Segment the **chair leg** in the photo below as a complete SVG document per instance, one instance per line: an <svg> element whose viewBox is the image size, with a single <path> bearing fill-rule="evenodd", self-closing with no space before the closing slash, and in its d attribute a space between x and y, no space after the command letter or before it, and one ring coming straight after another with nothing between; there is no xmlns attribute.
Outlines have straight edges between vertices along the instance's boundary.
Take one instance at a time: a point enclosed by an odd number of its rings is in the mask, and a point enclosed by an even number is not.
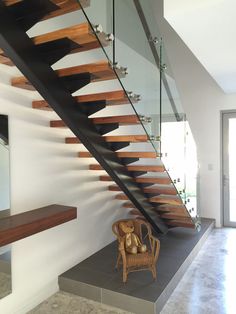
<svg viewBox="0 0 236 314"><path fill-rule="evenodd" d="M156 268L155 265L151 267L153 268L151 270L154 280L156 280L157 276Z"/></svg>
<svg viewBox="0 0 236 314"><path fill-rule="evenodd" d="M123 269L123 282L126 283L127 281L127 271L124 267Z"/></svg>
<svg viewBox="0 0 236 314"><path fill-rule="evenodd" d="M119 268L121 256L121 254L119 253L116 264L115 269L118 270Z"/></svg>

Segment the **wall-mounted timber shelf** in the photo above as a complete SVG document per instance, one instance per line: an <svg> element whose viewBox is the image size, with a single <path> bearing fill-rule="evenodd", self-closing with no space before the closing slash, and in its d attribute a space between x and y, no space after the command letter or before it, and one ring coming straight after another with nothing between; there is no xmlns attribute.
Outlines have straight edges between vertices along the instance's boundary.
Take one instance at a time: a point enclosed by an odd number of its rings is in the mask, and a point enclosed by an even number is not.
<svg viewBox="0 0 236 314"><path fill-rule="evenodd" d="M7 217L0 219L0 246L3 246L32 235L51 228L55 226L59 225L74 219L77 217L77 211L76 207L65 206L53 204L48 206L36 209Z"/></svg>

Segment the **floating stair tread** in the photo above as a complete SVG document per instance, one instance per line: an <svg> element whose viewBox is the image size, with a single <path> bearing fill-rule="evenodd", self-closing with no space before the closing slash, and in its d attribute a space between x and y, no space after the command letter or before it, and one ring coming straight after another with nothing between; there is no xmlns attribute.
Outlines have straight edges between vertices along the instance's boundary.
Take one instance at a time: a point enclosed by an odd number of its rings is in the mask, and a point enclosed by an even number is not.
<svg viewBox="0 0 236 314"><path fill-rule="evenodd" d="M86 50L86 44L88 44L89 49L91 44L92 43L96 44L96 45L92 47L97 48L100 46L96 36L90 26L89 23L81 23L83 24L75 25L66 28L47 33L31 38L35 45L39 45L43 44L57 40L67 38L80 45L83 46L82 50ZM110 43L108 41L104 41L102 45L106 46ZM78 52L81 50L78 48L73 52ZM0 53L2 54L3 52L0 48Z"/></svg>
<svg viewBox="0 0 236 314"><path fill-rule="evenodd" d="M117 156L121 158L157 158L158 156L156 152L131 152L126 151L122 152L117 152Z"/></svg>
<svg viewBox="0 0 236 314"><path fill-rule="evenodd" d="M97 41L97 39L93 32L93 31L88 23L81 23L83 24L75 25L66 28L43 34L32 38L33 41L35 45L37 45L65 38L68 38L73 41L80 45L88 43L92 41Z"/></svg>
<svg viewBox="0 0 236 314"><path fill-rule="evenodd" d="M133 180L137 183L151 183L156 184L154 183L162 184L166 184L171 183L171 180L168 178L163 177L157 178L153 177L153 178L148 177L150 178L133 178ZM107 175L103 175L105 176L100 176L100 180L103 181L113 181L111 177Z"/></svg>
<svg viewBox="0 0 236 314"><path fill-rule="evenodd" d="M77 74L88 73L92 74L92 80L90 81L94 82L104 80L116 79L117 77L108 61L99 61L99 62L88 64L82 65L66 68L55 70L56 74L60 77L65 77L75 75ZM18 76L20 77L16 77L12 78L11 84L16 87L31 90L35 90L31 83L27 80L27 78L23 76ZM121 77L125 75L121 74L120 73Z"/></svg>
<svg viewBox="0 0 236 314"><path fill-rule="evenodd" d="M116 195L115 198L115 199L122 200L129 200L129 199L124 193L120 193Z"/></svg>
<svg viewBox="0 0 236 314"><path fill-rule="evenodd" d="M96 118L90 118L91 121L95 124L106 124L119 123L119 125L127 125L138 124L140 123L138 118L136 115L132 115L128 116L116 116ZM54 120L50 121L50 126L53 127L66 127L66 125L64 121L62 120Z"/></svg>
<svg viewBox="0 0 236 314"><path fill-rule="evenodd" d="M103 136L104 140L107 142L127 142L134 143L143 142L147 142L148 140L148 139L147 135L130 135L126 136L122 135L120 136ZM65 139L65 143L70 144L77 144L81 143L79 139L75 137L68 137Z"/></svg>
<svg viewBox="0 0 236 314"><path fill-rule="evenodd" d="M99 177L100 181L113 181L113 180L110 176L106 175L103 175Z"/></svg>
<svg viewBox="0 0 236 314"><path fill-rule="evenodd" d="M95 118L91 118L92 122L95 124L104 124L119 123L119 125L127 125L140 124L140 121L137 115L123 115L121 116L112 116Z"/></svg>
<svg viewBox="0 0 236 314"><path fill-rule="evenodd" d="M79 103L88 103L89 106L91 102L102 101L106 101L106 106L113 105L119 105L124 104L128 102L128 100L124 91L123 90L119 90L119 91L106 92L93 94L82 95L78 96L74 96L74 99ZM44 100L41 100L37 101L33 101L32 106L35 109L47 110L51 109L47 102Z"/></svg>
<svg viewBox="0 0 236 314"><path fill-rule="evenodd" d="M174 205L178 205L182 204L182 200L178 197L174 198L175 197L159 196L155 196L157 197L153 197L148 200L152 203L161 203Z"/></svg>
<svg viewBox="0 0 236 314"><path fill-rule="evenodd" d="M74 219L77 217L77 208L73 207L58 205L48 205L50 206L43 207L15 215L3 218L0 221L0 246L6 245L16 241L53 227L64 223Z"/></svg>
<svg viewBox="0 0 236 314"><path fill-rule="evenodd" d="M156 158L157 156L158 155L154 152L116 152L117 157L122 158ZM82 152L80 152L78 153L78 157L83 158L91 158L93 157L91 153L86 151Z"/></svg>
<svg viewBox="0 0 236 314"><path fill-rule="evenodd" d="M172 183L170 179L171 178L165 177L158 177L160 178L154 177L145 177L141 178L135 178L135 181L138 183L142 183L159 184L170 184Z"/></svg>
<svg viewBox="0 0 236 314"><path fill-rule="evenodd" d="M184 215L184 214L168 213L163 213L165 214L161 214L161 218L175 220L182 220L191 221L192 223L192 218L189 216Z"/></svg>
<svg viewBox="0 0 236 314"><path fill-rule="evenodd" d="M116 184L108 186L108 190L111 191L121 191L120 187L117 185Z"/></svg>
<svg viewBox="0 0 236 314"><path fill-rule="evenodd" d="M127 208L131 208L135 209L137 208L133 205L134 204L130 202L126 202L122 204L122 207Z"/></svg>
<svg viewBox="0 0 236 314"><path fill-rule="evenodd" d="M137 165L133 166L128 166L126 167L128 171L139 171L156 172L164 172L165 170L164 166L148 165L149 166L141 165Z"/></svg>
<svg viewBox="0 0 236 314"><path fill-rule="evenodd" d="M10 65L13 66L14 65L11 60L7 57L3 55L0 55L0 64Z"/></svg>
<svg viewBox="0 0 236 314"><path fill-rule="evenodd" d="M148 187L143 189L144 193L151 194L163 194L172 195L176 195L177 193L176 189L173 187L156 187L148 188Z"/></svg>
<svg viewBox="0 0 236 314"><path fill-rule="evenodd" d="M166 205L161 205L157 207L157 211L161 212L172 213L180 213L185 215L189 215L187 210L185 206L183 204L181 205L172 205L164 204Z"/></svg>
<svg viewBox="0 0 236 314"><path fill-rule="evenodd" d="M57 5L58 5L58 9L46 15L42 20L47 19L58 16L81 9L81 7L78 1L76 0L49 0L52 2ZM6 6L10 6L22 1L24 0L3 0ZM80 1L83 7L84 8L89 6L90 4L90 0L82 0Z"/></svg>

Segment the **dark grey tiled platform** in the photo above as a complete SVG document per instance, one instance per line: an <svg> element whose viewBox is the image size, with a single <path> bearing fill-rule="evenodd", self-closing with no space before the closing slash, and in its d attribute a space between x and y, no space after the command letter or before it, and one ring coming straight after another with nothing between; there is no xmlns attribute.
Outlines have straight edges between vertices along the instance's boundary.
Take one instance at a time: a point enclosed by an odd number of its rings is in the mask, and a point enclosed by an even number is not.
<svg viewBox="0 0 236 314"><path fill-rule="evenodd" d="M125 310L139 314L148 314L159 313L186 270L198 252L214 226L214 220L208 219L202 219L202 230L198 233L195 231L182 228L176 228L169 231L167 235L160 237L161 249L157 267L158 277L156 281L153 281L151 273L147 271L132 273L128 274L128 282L123 285L122 278L122 271L117 272L114 269L117 253L117 242L112 243L66 272L59 277L59 285L61 290L72 293L109 305L121 308Z"/></svg>

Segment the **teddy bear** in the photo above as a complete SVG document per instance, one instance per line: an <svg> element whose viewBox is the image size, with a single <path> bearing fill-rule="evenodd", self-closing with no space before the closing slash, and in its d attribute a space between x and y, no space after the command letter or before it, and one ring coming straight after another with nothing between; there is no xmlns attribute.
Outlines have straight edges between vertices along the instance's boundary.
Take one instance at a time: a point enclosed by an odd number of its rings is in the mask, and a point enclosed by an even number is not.
<svg viewBox="0 0 236 314"><path fill-rule="evenodd" d="M131 254L144 253L147 251L147 246L144 244L142 244L139 238L134 232L134 226L132 221L130 220L131 221L126 221L120 222L119 227L124 233L125 235L125 248L126 252Z"/></svg>

